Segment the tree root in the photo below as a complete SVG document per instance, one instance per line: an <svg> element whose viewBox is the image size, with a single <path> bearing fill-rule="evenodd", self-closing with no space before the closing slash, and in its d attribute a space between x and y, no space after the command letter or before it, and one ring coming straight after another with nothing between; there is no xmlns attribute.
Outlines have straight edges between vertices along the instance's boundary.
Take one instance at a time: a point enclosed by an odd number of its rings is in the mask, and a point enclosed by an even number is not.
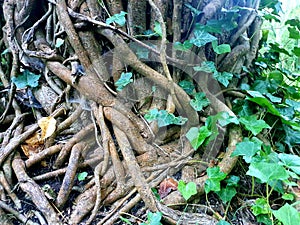
<svg viewBox="0 0 300 225"><path fill-rule="evenodd" d="M151 190L159 187L160 183L168 177L196 182L197 194L194 198L195 202L199 201L198 197L204 193L204 184L208 177L204 172L210 164L208 155L214 159L221 152L220 148L215 149L194 150L185 136L190 127L199 127L203 125L206 117L213 113L226 112L231 116L235 115L219 95L222 91L216 90L207 73L194 74L193 66L211 59L204 53L198 55L191 51L187 54L181 54L175 49L167 44L171 35L174 41L181 41L183 28L185 35L193 34L193 21L185 15L171 15L181 13L181 8L191 14L190 7L185 7L181 1L174 1L170 14L158 7L164 1L149 1L152 11L149 18L158 18L162 31L162 41L154 43L160 46L160 50L127 33L127 27L119 28L117 23L107 24L103 22L111 14L118 13L122 10L137 5L144 9L149 6L135 1L98 1L93 0L79 1L58 0L47 4L39 3L43 11L35 16L32 7L39 1L29 1L30 6L26 12L25 1L8 0L4 2L6 23L4 31L7 47L11 49L11 67L0 67L1 82L11 91L6 95L8 106L1 118L0 138L1 142L0 161L0 185L2 197L0 203L0 217L6 213L12 213L20 222L28 224L44 224L63 224L62 220L69 224L115 224L120 218L142 202L145 206L144 211L162 212L164 222L171 224L216 224L218 219L212 214L176 211L175 206L188 204L179 191L173 191L159 202ZM251 18L243 27L240 23L237 34L226 38L232 42L232 52L218 57L220 70L232 71L238 67L236 61L249 64L257 50L258 36L254 36L254 40L242 39L240 35L252 31L261 25L254 11L242 18ZM39 72L46 78L39 81L45 88L37 87L32 96L39 100L42 107L26 107L14 99L14 92L26 92L30 87L16 89L10 79L18 75L21 61L24 70L37 69L37 60L43 67ZM46 115L57 119L54 131L37 145L29 144L30 148L37 151L26 159L19 146L29 139L42 132L36 120ZM242 137L240 127L228 125L228 143L220 143L227 150L218 165L223 172L230 173L238 159L230 156ZM144 117L145 113L154 108L166 110L170 115L187 117L188 121L184 126L170 125L162 128L157 121L149 124ZM186 78L197 84L196 91L203 91L211 104L206 111L197 112L190 104L191 98L178 83ZM207 3L199 3L197 10L202 11L199 19L202 24L214 16L225 4L225 0L214 0ZM20 186L20 191L30 197L34 209L32 218L28 218L14 209L22 209L22 199L19 199L19 192L11 187ZM127 90L118 91L115 83L121 76L122 72L135 72ZM142 61L132 49L129 40L141 48L149 51L149 60ZM136 33L135 25L148 26L146 21L137 21L135 15L128 15L132 27L128 28L131 34ZM45 184L49 184L57 196L53 199L47 198L41 186ZM73 93L85 99L86 106L76 102L69 96ZM86 172L88 176L80 180L77 176L79 172ZM167 28L164 19L171 16L174 21L168 21ZM187 19L181 24L177 24L181 17ZM144 218L135 218L138 223L146 218L143 214ZM25 57L31 64L24 64ZM251 49L251 57L245 55ZM41 168L37 173L36 168Z"/></svg>

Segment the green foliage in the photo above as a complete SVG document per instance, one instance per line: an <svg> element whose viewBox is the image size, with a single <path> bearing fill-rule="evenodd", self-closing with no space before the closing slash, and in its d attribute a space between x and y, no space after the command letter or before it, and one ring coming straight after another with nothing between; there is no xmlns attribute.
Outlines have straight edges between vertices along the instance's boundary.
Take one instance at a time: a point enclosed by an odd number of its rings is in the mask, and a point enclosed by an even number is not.
<svg viewBox="0 0 300 225"><path fill-rule="evenodd" d="M186 123L188 119L180 116L176 117L174 114L170 113L169 113L165 110L159 110L155 108L156 109L152 109L144 116L147 121L150 122L157 120L158 126L158 127L162 127L167 126L173 124L178 125L182 125Z"/></svg>
<svg viewBox="0 0 300 225"><path fill-rule="evenodd" d="M83 172L79 173L77 177L78 181L84 181L86 178L88 174L87 172Z"/></svg>
<svg viewBox="0 0 300 225"><path fill-rule="evenodd" d="M239 119L240 123L244 125L245 129L251 131L255 136L260 133L263 129L267 128L271 128L270 127L264 120L257 120L256 116L254 115L250 115L252 116L246 116L242 117Z"/></svg>
<svg viewBox="0 0 300 225"><path fill-rule="evenodd" d="M126 73L122 72L121 77L120 76L119 80L116 81L115 84L117 87L117 91L122 91L126 85L127 86L129 83L133 82L133 79L131 79L132 77L132 73L130 72Z"/></svg>
<svg viewBox="0 0 300 225"><path fill-rule="evenodd" d="M217 167L207 168L206 172L207 171L208 178L205 182L205 192L208 193L211 191L217 192L221 191L221 181L225 179L227 175L227 174L221 171L220 172L220 167L216 166Z"/></svg>
<svg viewBox="0 0 300 225"><path fill-rule="evenodd" d="M285 135L284 143L285 143L290 147L297 145L299 145L300 143L300 131L292 129L291 127L284 125L283 128L285 132L286 136Z"/></svg>
<svg viewBox="0 0 300 225"><path fill-rule="evenodd" d="M268 183L268 182L276 180L276 181L281 180L286 180L289 176L288 172L285 169L282 165L279 165L275 163L261 162L252 162L249 167L248 173L246 174L257 178L263 183Z"/></svg>
<svg viewBox="0 0 300 225"><path fill-rule="evenodd" d="M162 225L160 221L161 221L162 217L162 213L161 212L151 213L153 212L148 212L147 217L147 222L145 223L141 223L141 225Z"/></svg>
<svg viewBox="0 0 300 225"><path fill-rule="evenodd" d="M64 40L60 38L57 38L56 40L55 47L57 48L61 47L64 43Z"/></svg>
<svg viewBox="0 0 300 225"><path fill-rule="evenodd" d="M235 150L232 154L231 156L233 157L236 156L243 156L243 158L245 161L245 162L249 163L252 161L252 157L256 155L256 153L260 151L262 146L262 141L254 137L250 140L249 138L244 138L244 140L243 141L238 143Z"/></svg>
<svg viewBox="0 0 300 225"><path fill-rule="evenodd" d="M213 73L217 70L215 66L214 62L210 61L204 61L206 62L201 62L203 63L199 66L197 66L192 68L196 71L200 71L208 73Z"/></svg>
<svg viewBox="0 0 300 225"><path fill-rule="evenodd" d="M190 182L186 184L184 181L180 180L178 183L178 187L177 187L179 192L181 193L185 200L189 200L191 196L195 195L196 194L197 194L196 184L194 182Z"/></svg>
<svg viewBox="0 0 300 225"><path fill-rule="evenodd" d="M281 5L281 1L277 0L261 0L260 3L260 9L268 8L273 9L273 14L277 15L281 10L282 12Z"/></svg>
<svg viewBox="0 0 300 225"><path fill-rule="evenodd" d="M151 190L157 200L160 201L161 199L160 195L159 194L157 189L155 188L151 188Z"/></svg>
<svg viewBox="0 0 300 225"><path fill-rule="evenodd" d="M298 211L293 207L290 205L286 203L285 205L278 210L274 210L272 211L274 215L279 221L283 223L283 225L291 225L300 224L300 215Z"/></svg>
<svg viewBox="0 0 300 225"><path fill-rule="evenodd" d="M193 46L193 44L188 40L184 41L183 43L179 42L175 42L174 44L174 48L177 50L184 51L192 50L191 49Z"/></svg>
<svg viewBox="0 0 300 225"><path fill-rule="evenodd" d="M194 150L197 150L205 141L212 133L207 127L208 126L203 126L199 128L195 127L190 128L190 129L186 134L187 139L188 139L192 146Z"/></svg>
<svg viewBox="0 0 300 225"><path fill-rule="evenodd" d="M226 87L229 85L229 81L232 80L233 76L233 74L232 73L224 72L216 72L218 71L214 72L213 77L223 85Z"/></svg>
<svg viewBox="0 0 300 225"><path fill-rule="evenodd" d="M229 44L224 44L218 45L217 41L213 41L212 44L213 49L215 53L219 54L223 54L226 53L231 52L231 48Z"/></svg>
<svg viewBox="0 0 300 225"><path fill-rule="evenodd" d="M154 29L155 34L159 35L161 38L163 34L162 33L162 29L160 24L157 20L156 22L155 20Z"/></svg>
<svg viewBox="0 0 300 225"><path fill-rule="evenodd" d="M8 48L4 50L1 54L2 55L4 55L10 53L12 51Z"/></svg>
<svg viewBox="0 0 300 225"><path fill-rule="evenodd" d="M211 141L215 139L218 135L219 133L217 123L221 126L225 126L231 123L238 124L239 124L237 117L233 116L229 116L228 112L219 112L218 114L209 116L206 120L205 123L205 124L212 133L209 138L209 141Z"/></svg>
<svg viewBox="0 0 300 225"><path fill-rule="evenodd" d="M132 225L132 224L129 219L125 218L121 216L120 215L120 219L127 224Z"/></svg>
<svg viewBox="0 0 300 225"><path fill-rule="evenodd" d="M24 70L21 74L16 77L14 77L12 78L12 82L15 84L18 89L20 89L24 88L28 86L29 87L36 87L38 86L38 82L41 75L37 75L33 73L28 70Z"/></svg>
<svg viewBox="0 0 300 225"><path fill-rule="evenodd" d="M207 21L205 25L200 24L196 24L196 30L202 30L206 32L211 33L221 34L224 32L228 32L236 28L238 25L236 21L239 16L240 16L239 11L239 9L234 9L230 10L222 9L222 20L212 19Z"/></svg>
<svg viewBox="0 0 300 225"><path fill-rule="evenodd" d="M251 208L254 215L257 216L257 221L266 224L272 224L270 218L272 213L280 221L284 224L290 224L291 219L293 218L300 219L299 214L294 214L298 210L287 204L276 211L272 210L269 204L269 197L273 189L282 194L282 198L286 200L293 200L293 195L288 193L284 193L281 183L285 183L289 186L298 185L290 180L293 179L299 179L300 171L300 157L295 155L284 153L274 153L271 148L263 145L261 141L254 137L252 139L244 138L243 142L238 143L235 150L232 155L233 156L241 155L246 162L250 164L246 174L258 179L260 183L264 183L272 187L270 192L268 187L267 190L266 197L256 199L255 203Z"/></svg>
<svg viewBox="0 0 300 225"><path fill-rule="evenodd" d="M194 67L192 68L196 71L200 71L208 73L213 73L213 77L222 84L226 87L229 85L229 81L232 80L233 76L233 74L226 72L218 72L214 63L214 62L209 61L205 61L199 66Z"/></svg>
<svg viewBox="0 0 300 225"><path fill-rule="evenodd" d="M122 11L119 13L114 15L109 18L106 19L106 24L116 23L121 26L124 26L126 22L126 20L125 16L127 13L123 11Z"/></svg>
<svg viewBox="0 0 300 225"><path fill-rule="evenodd" d="M295 197L293 194L288 193L284 193L282 196L282 199L288 201L293 201Z"/></svg>
<svg viewBox="0 0 300 225"><path fill-rule="evenodd" d="M279 153L278 155L278 159L280 160L279 164L282 165L287 168L296 173L300 175L300 157L296 155L294 155L283 153Z"/></svg>
<svg viewBox="0 0 300 225"><path fill-rule="evenodd" d="M217 40L217 38L205 31L201 30L197 30L194 32L194 36L191 40L190 38L190 43L191 43L198 47L201 47L208 43L213 42L211 41Z"/></svg>
<svg viewBox="0 0 300 225"><path fill-rule="evenodd" d="M207 107L210 103L210 101L206 98L205 93L201 92L199 92L192 95L195 96L193 97L195 98L190 101L190 105L197 111L199 111L203 110L203 108Z"/></svg>
<svg viewBox="0 0 300 225"><path fill-rule="evenodd" d="M195 88L194 84L190 81L186 80L182 80L184 81L180 81L179 84L179 85L187 94L192 95Z"/></svg>
<svg viewBox="0 0 300 225"><path fill-rule="evenodd" d="M235 124L239 124L239 121L237 117L235 116L230 116L228 112L219 112L216 116L218 121L220 125L221 126L225 126L231 123Z"/></svg>
<svg viewBox="0 0 300 225"><path fill-rule="evenodd" d="M221 189L220 191L216 192L219 197L222 201L222 202L226 204L226 203L231 201L234 196L235 196L237 192L235 187L229 186L226 187Z"/></svg>
<svg viewBox="0 0 300 225"><path fill-rule="evenodd" d="M270 214L271 210L267 200L264 198L258 198L255 202L255 203L251 208L252 211L255 216L261 215L262 214Z"/></svg>
<svg viewBox="0 0 300 225"><path fill-rule="evenodd" d="M294 39L300 39L300 34L299 30L295 29L297 28L292 27L288 27L289 34L289 38Z"/></svg>
<svg viewBox="0 0 300 225"><path fill-rule="evenodd" d="M219 220L221 221L217 221L219 222L215 225L230 225L230 223L228 223L228 222L224 220Z"/></svg>

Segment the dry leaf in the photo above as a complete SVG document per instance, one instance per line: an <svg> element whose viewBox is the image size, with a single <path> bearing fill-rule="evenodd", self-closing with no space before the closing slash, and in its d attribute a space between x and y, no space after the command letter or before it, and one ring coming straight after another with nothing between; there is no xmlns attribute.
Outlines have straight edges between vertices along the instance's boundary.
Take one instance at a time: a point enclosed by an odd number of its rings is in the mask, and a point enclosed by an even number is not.
<svg viewBox="0 0 300 225"><path fill-rule="evenodd" d="M37 132L35 133L26 140L25 143L29 145L39 145L44 143L44 142L41 138L40 134Z"/></svg>
<svg viewBox="0 0 300 225"><path fill-rule="evenodd" d="M167 178L161 182L159 187L159 191L158 191L161 198L163 198L167 196L172 190L177 190L178 183L172 178Z"/></svg>
<svg viewBox="0 0 300 225"><path fill-rule="evenodd" d="M41 118L38 122L38 124L42 131L41 136L42 139L44 140L49 137L55 132L56 128L56 121L53 117L49 116L50 117L45 117Z"/></svg>
<svg viewBox="0 0 300 225"><path fill-rule="evenodd" d="M37 132L25 141L26 144L23 144L22 143L21 148L26 156L29 158L33 155L41 151L44 147L44 142L41 138L39 133Z"/></svg>
<svg viewBox="0 0 300 225"><path fill-rule="evenodd" d="M42 145L21 145L21 148L26 156L29 158L33 155L36 154L42 150L43 150L44 146Z"/></svg>

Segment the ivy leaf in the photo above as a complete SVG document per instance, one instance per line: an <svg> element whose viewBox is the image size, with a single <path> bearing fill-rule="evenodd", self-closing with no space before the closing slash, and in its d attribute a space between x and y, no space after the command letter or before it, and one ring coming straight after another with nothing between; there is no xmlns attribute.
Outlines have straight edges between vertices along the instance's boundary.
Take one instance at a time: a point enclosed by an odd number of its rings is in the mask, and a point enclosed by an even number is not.
<svg viewBox="0 0 300 225"><path fill-rule="evenodd" d="M162 29L160 23L157 21L155 21L154 28L155 33L161 37L162 37Z"/></svg>
<svg viewBox="0 0 300 225"><path fill-rule="evenodd" d="M37 87L38 85L38 81L41 75L37 75L27 70L24 70L22 74L12 78L12 81L16 86L19 89L25 88L26 86L33 87Z"/></svg>
<svg viewBox="0 0 300 225"><path fill-rule="evenodd" d="M237 187L238 185L239 180L240 182L240 177L234 175L230 175L225 181L227 184L227 186Z"/></svg>
<svg viewBox="0 0 300 225"><path fill-rule="evenodd" d="M255 138L252 138L251 140L248 138L243 138L245 139L241 142L237 143L236 148L232 154L231 153L231 157L238 156L243 156L243 159L246 161L244 162L250 163L252 159L252 158L257 152L261 150L262 143L259 139Z"/></svg>
<svg viewBox="0 0 300 225"><path fill-rule="evenodd" d="M300 39L300 32L296 29L292 27L288 27L289 34L289 38L294 39Z"/></svg>
<svg viewBox="0 0 300 225"><path fill-rule="evenodd" d="M160 220L161 222L162 216L162 212L155 212L157 213L148 212L147 217L147 223L143 223L140 225L161 225Z"/></svg>
<svg viewBox="0 0 300 225"><path fill-rule="evenodd" d="M132 73L130 72L126 73L122 72L121 77L120 76L119 80L116 81L115 84L117 87L117 91L122 91L126 85L127 85L132 82L133 82L133 79L131 79L132 75Z"/></svg>
<svg viewBox="0 0 300 225"><path fill-rule="evenodd" d="M201 66L197 66L192 68L196 71L200 71L208 73L213 73L217 71L215 66L214 62L210 61L206 61L202 62Z"/></svg>
<svg viewBox="0 0 300 225"><path fill-rule="evenodd" d="M294 27L295 27L299 28L297 29L300 30L300 20L298 19L290 19L286 21L285 24L286 25L290 25Z"/></svg>
<svg viewBox="0 0 300 225"><path fill-rule="evenodd" d="M224 180L226 178L227 174L221 171L220 172L220 167L218 166L214 166L216 167L207 168L207 174L210 180L211 179L212 179L220 181Z"/></svg>
<svg viewBox="0 0 300 225"><path fill-rule="evenodd" d="M293 201L295 197L294 195L289 193L286 193L282 195L282 199L289 201Z"/></svg>
<svg viewBox="0 0 300 225"><path fill-rule="evenodd" d="M11 49L9 48L7 48L0 54L3 55L7 54L11 52Z"/></svg>
<svg viewBox="0 0 300 225"><path fill-rule="evenodd" d="M211 116L210 116L206 119L205 124L212 133L211 137L210 135L210 140L214 140L218 135L219 134L217 125L217 121L221 126L225 126L229 124L230 123L239 124L239 121L237 117L233 116L229 116L228 112L219 112L218 114Z"/></svg>
<svg viewBox="0 0 300 225"><path fill-rule="evenodd" d="M64 42L64 40L60 38L57 38L56 40L55 47L58 48L62 46Z"/></svg>
<svg viewBox="0 0 300 225"><path fill-rule="evenodd" d="M268 94L267 92L266 97L268 97L271 102L274 103L281 103L282 99L282 98L277 97L269 93Z"/></svg>
<svg viewBox="0 0 300 225"><path fill-rule="evenodd" d="M213 41L212 44L213 49L215 53L219 54L223 54L226 53L231 52L231 48L229 44L223 44L219 45L218 46L217 41Z"/></svg>
<svg viewBox="0 0 300 225"><path fill-rule="evenodd" d="M224 72L219 72L215 71L213 74L214 78L226 87L229 85L229 81L232 80L233 75L232 73Z"/></svg>
<svg viewBox="0 0 300 225"><path fill-rule="evenodd" d="M146 114L145 114L144 118L149 122L151 122L157 119L159 111L157 108L153 108L155 109L150 109L148 113Z"/></svg>
<svg viewBox="0 0 300 225"><path fill-rule="evenodd" d="M215 225L230 225L230 223L228 223L228 222L224 220L219 220L221 221L217 221L219 222Z"/></svg>
<svg viewBox="0 0 300 225"><path fill-rule="evenodd" d="M285 166L293 171L297 174L300 175L300 157L296 155L288 154L284 153L280 153L279 155L278 153L278 157L281 161L280 164Z"/></svg>
<svg viewBox="0 0 300 225"><path fill-rule="evenodd" d="M200 111L205 107L207 107L210 103L210 101L206 98L205 93L201 92L199 92L194 94L194 100L193 98L190 102L190 104L196 111Z"/></svg>
<svg viewBox="0 0 300 225"><path fill-rule="evenodd" d="M219 134L219 129L217 125L217 122L219 118L219 112L217 115L213 115L208 117L205 122L205 126L207 126L207 127L212 133L210 137L209 136L209 141L215 140L215 139Z"/></svg>
<svg viewBox="0 0 300 225"><path fill-rule="evenodd" d="M282 165L278 165L277 163L257 162L254 162L250 164L249 169L246 174L250 176L256 177L256 178L260 179L262 183L269 183L270 181L277 180L284 180L288 179L289 175Z"/></svg>
<svg viewBox="0 0 300 225"><path fill-rule="evenodd" d="M270 126L263 120L257 120L255 115L253 115L249 116L242 117L239 119L240 123L242 123L245 127L248 130L252 132L255 136L259 133L265 128L270 128Z"/></svg>
<svg viewBox="0 0 300 225"><path fill-rule="evenodd" d="M217 40L217 38L205 31L201 30L195 30L194 34L194 38L193 38L189 41L196 46L199 47L205 46L204 45L215 40Z"/></svg>
<svg viewBox="0 0 300 225"><path fill-rule="evenodd" d="M121 216L120 217L119 216L120 220L127 224L132 225L132 224L129 219L125 218ZM142 225L144 224L146 223L142 223Z"/></svg>
<svg viewBox="0 0 300 225"><path fill-rule="evenodd" d="M209 178L209 179L206 180L205 185L205 192L208 193L211 191L213 191L217 192L221 190L220 181L224 180L226 178L227 174L221 171L219 166L215 166L217 167L207 168L207 174Z"/></svg>
<svg viewBox="0 0 300 225"><path fill-rule="evenodd" d="M106 19L106 24L108 24L108 25L114 22L121 26L124 26L126 22L125 16L127 13L123 11L122 11L118 14L116 14L112 16L111 17Z"/></svg>
<svg viewBox="0 0 300 225"><path fill-rule="evenodd" d="M208 20L206 24L207 25L199 24L201 23L196 24L195 29L203 30L209 33L214 33L221 34L222 32L222 22L218 20L212 19L214 20Z"/></svg>
<svg viewBox="0 0 300 225"><path fill-rule="evenodd" d="M187 51L191 49L193 45L189 40L184 41L183 43L179 42L175 42L174 45L174 49L182 51Z"/></svg>
<svg viewBox="0 0 300 225"><path fill-rule="evenodd" d="M190 182L186 184L184 181L180 180L178 183L178 191L181 193L185 200L187 200L192 196L196 194L197 194L196 184L194 182Z"/></svg>
<svg viewBox="0 0 300 225"><path fill-rule="evenodd" d="M295 56L300 57L300 48L298 47L294 47L292 51L295 55Z"/></svg>
<svg viewBox="0 0 300 225"><path fill-rule="evenodd" d="M262 198L258 198L255 202L255 203L251 208L252 211L255 216L256 216L264 214L268 214L270 212L270 208L266 199Z"/></svg>
<svg viewBox="0 0 300 225"><path fill-rule="evenodd" d="M205 127L207 126L203 126L199 128L195 127L189 128L191 129L187 132L186 136L189 141L194 149L195 150L196 150L204 143L205 139L211 135L213 133L207 129L209 128Z"/></svg>
<svg viewBox="0 0 300 225"><path fill-rule="evenodd" d="M79 173L77 177L78 179L78 181L84 181L86 178L88 174L87 172L82 172L80 173Z"/></svg>
<svg viewBox="0 0 300 225"><path fill-rule="evenodd" d="M286 99L285 102L286 104L293 107L294 109L295 110L299 112L300 112L300 102L296 102L296 101L290 99Z"/></svg>
<svg viewBox="0 0 300 225"><path fill-rule="evenodd" d="M158 126L160 127L167 126L171 124L175 124L180 125L184 124L187 120L186 118L179 117L178 119L172 114L169 113L165 110L160 110L157 117Z"/></svg>
<svg viewBox="0 0 300 225"><path fill-rule="evenodd" d="M182 125L186 123L188 119L180 116L177 117L170 113L169 113L165 110L159 110L155 108L155 109L148 110L150 111L143 117L149 122L153 122L151 121L157 120L158 126L160 127L167 126L173 124L178 125Z"/></svg>
<svg viewBox="0 0 300 225"><path fill-rule="evenodd" d="M300 224L300 215L298 211L293 207L287 203L278 210L273 210L272 212L277 219L283 223L283 225L291 225Z"/></svg>
<svg viewBox="0 0 300 225"><path fill-rule="evenodd" d="M218 121L221 126L225 126L231 123L238 124L239 124L239 121L237 117L235 116L230 116L228 112L219 112L217 115Z"/></svg>
<svg viewBox="0 0 300 225"><path fill-rule="evenodd" d="M237 192L235 188L236 187L228 186L225 188L221 189L221 191L215 193L217 193L217 194L224 203L226 204L226 203L231 201L234 196L235 196Z"/></svg>
<svg viewBox="0 0 300 225"><path fill-rule="evenodd" d="M265 99L267 98L263 96L261 97L256 97L250 98L246 98L246 100L248 100L252 102L254 102L262 107L267 109L268 112L276 116L282 117L280 113L271 102L267 99ZM250 93L250 91L246 91L249 93Z"/></svg>
<svg viewBox="0 0 300 225"><path fill-rule="evenodd" d="M269 74L268 78L270 83L276 83L280 85L284 81L284 77L281 71L277 70L273 70L275 71L271 71Z"/></svg>
<svg viewBox="0 0 300 225"><path fill-rule="evenodd" d="M286 136L284 140L284 141L290 148L294 146L295 145L299 145L300 143L300 131L297 131L293 129L288 126L284 125L283 127L286 134Z"/></svg>
<svg viewBox="0 0 300 225"><path fill-rule="evenodd" d="M190 81L186 80L181 81L179 82L179 86L188 94L190 95L193 94L193 91L195 88L194 84Z"/></svg>

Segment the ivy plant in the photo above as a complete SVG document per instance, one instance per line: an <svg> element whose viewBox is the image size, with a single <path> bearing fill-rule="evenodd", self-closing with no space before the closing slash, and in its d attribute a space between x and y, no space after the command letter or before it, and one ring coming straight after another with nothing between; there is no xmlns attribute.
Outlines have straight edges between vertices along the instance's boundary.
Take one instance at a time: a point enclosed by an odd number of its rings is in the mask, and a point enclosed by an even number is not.
<svg viewBox="0 0 300 225"><path fill-rule="evenodd" d="M121 11L121 12L110 17L106 19L106 24L116 23L121 26L124 26L126 22L126 20L125 16L127 13L123 11Z"/></svg>
<svg viewBox="0 0 300 225"><path fill-rule="evenodd" d="M122 91L128 84L133 82L132 75L132 73L131 72L127 72L127 73L122 72L121 76L120 76L119 80L116 81L115 84L117 87L117 91Z"/></svg>
<svg viewBox="0 0 300 225"><path fill-rule="evenodd" d="M181 193L185 200L189 200L191 196L195 195L196 193L197 195L197 191L196 184L193 182L185 183L184 181L180 180L178 183L178 191Z"/></svg>
<svg viewBox="0 0 300 225"><path fill-rule="evenodd" d="M41 75L38 75L33 73L28 70L24 70L21 74L16 77L12 77L11 81L15 84L18 89L21 89L27 87L36 87L38 86L38 82Z"/></svg>
<svg viewBox="0 0 300 225"><path fill-rule="evenodd" d="M159 110L156 108L149 110L149 112L144 116L147 121L150 122L154 121L156 120L158 124L158 127L162 127L167 126L172 124L179 125L183 125L187 122L187 118L185 118L181 116L176 117L174 114L170 113L169 113L165 110Z"/></svg>

